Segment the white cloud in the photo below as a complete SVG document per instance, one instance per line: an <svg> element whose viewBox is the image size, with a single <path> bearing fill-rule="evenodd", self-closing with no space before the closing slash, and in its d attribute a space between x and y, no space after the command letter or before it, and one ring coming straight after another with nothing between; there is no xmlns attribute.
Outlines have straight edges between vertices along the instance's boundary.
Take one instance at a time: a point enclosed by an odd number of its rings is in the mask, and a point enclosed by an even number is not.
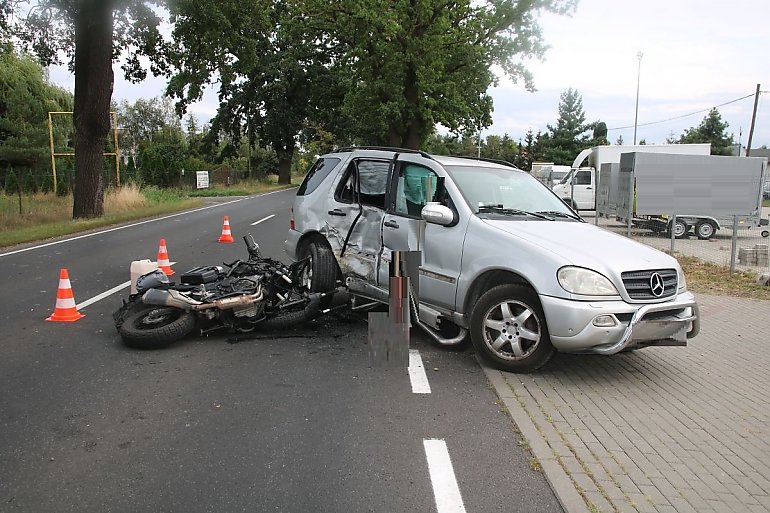
<svg viewBox="0 0 770 513"><path fill-rule="evenodd" d="M648 0L641 2L598 0L581 0L573 17L546 15L540 19L545 40L550 46L544 61L530 63L538 92L526 93L521 85L502 79L499 86L491 91L495 100L494 125L487 130L491 133L508 133L515 138L522 137L521 126L531 124L536 131L556 122L559 95L571 86L580 92L588 120L601 119L610 127L633 126L638 72L639 76L639 124L664 120L712 107L754 92L757 83L763 84L762 89L770 91L770 75L767 22L770 17L770 3L765 0L740 0L727 4L710 0ZM685 118L638 128L638 138L646 138L648 142L663 142L673 131L677 136L686 128L699 125L706 112ZM718 109L737 139L740 129L746 144L754 101L752 97ZM770 143L770 104L761 97L752 147ZM610 140L614 141L620 133L628 143L633 139L633 128L610 132ZM643 52L641 67L637 57L638 51Z"/></svg>

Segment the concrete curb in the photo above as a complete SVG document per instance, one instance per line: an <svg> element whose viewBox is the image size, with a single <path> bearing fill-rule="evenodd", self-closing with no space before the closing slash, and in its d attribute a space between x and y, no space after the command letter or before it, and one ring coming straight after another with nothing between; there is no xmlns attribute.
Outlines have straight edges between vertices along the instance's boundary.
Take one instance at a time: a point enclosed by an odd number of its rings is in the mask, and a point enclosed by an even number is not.
<svg viewBox="0 0 770 513"><path fill-rule="evenodd" d="M555 452L551 447L545 437L540 433L506 381L504 375L501 371L488 367L485 363L480 361L481 366L500 399L507 409L512 419L517 426L522 436L528 443L533 456L537 459L548 482L566 513L590 513L588 506L579 493L570 478L556 458Z"/></svg>

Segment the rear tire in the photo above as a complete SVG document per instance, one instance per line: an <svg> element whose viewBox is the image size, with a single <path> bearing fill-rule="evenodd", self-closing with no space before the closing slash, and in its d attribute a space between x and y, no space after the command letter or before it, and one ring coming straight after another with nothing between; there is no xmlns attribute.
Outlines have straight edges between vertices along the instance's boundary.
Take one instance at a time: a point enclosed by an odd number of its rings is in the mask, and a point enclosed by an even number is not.
<svg viewBox="0 0 770 513"><path fill-rule="evenodd" d="M508 284L498 286L489 290L480 297L472 311L470 325L470 338L478 354L499 369L510 372L525 373L534 371L545 365L551 358L555 352L550 339L543 311L536 293L528 287Z"/></svg>
<svg viewBox="0 0 770 513"><path fill-rule="evenodd" d="M195 314L177 308L147 305L146 307L134 311L127 315L118 330L125 345L129 347L143 349L156 349L164 347L192 333L195 328Z"/></svg>
<svg viewBox="0 0 770 513"><path fill-rule="evenodd" d="M712 222L708 221L701 221L697 223L695 230L697 235L700 240L707 240L711 238L715 235L716 231L716 226Z"/></svg>

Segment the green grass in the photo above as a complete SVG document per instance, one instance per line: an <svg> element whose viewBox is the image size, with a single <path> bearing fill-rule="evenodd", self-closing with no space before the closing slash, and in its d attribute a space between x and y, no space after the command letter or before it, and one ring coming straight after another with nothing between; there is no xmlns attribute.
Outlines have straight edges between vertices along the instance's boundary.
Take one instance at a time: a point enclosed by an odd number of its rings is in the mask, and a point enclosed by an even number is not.
<svg viewBox="0 0 770 513"><path fill-rule="evenodd" d="M19 196L0 194L0 248L72 234L145 218L183 211L201 206L203 202L200 197L246 196L295 186L303 177L292 177L293 185L277 185L274 177L266 182L246 181L230 187L219 186L195 191L149 187L140 188L134 185L129 185L116 189L108 189L105 194L105 216L95 219L72 220L73 199L71 195L62 197L51 194L22 195L20 204Z"/></svg>

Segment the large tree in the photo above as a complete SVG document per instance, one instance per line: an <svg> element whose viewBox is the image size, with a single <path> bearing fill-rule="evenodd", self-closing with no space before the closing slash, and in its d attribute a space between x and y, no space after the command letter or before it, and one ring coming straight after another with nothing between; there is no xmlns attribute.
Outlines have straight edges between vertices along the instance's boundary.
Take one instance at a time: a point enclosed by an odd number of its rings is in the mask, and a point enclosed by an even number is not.
<svg viewBox="0 0 770 513"><path fill-rule="evenodd" d="M171 12L175 26L173 36L175 46L171 61L176 71L169 84L168 92L177 98L180 111L190 102L200 98L204 85L214 80L219 82L220 107L212 123L212 134L226 133L236 141L246 134L250 148L257 140L270 146L278 157L279 183L290 184L290 168L300 132L314 126L323 131L331 118L327 112L341 102L340 86L345 75L343 68L333 69L335 50L321 34L309 25L303 2L277 2L262 0L247 5L236 0L180 0L172 5Z"/></svg>
<svg viewBox="0 0 770 513"><path fill-rule="evenodd" d="M418 148L438 123L457 133L477 132L491 123L492 100L486 91L498 81L492 67L498 66L514 81L522 80L527 89L534 90L532 76L522 63L525 58L542 57L545 49L536 17L542 11L567 13L575 6L573 0L498 0L490 1L454 0L341 0L330 3L325 0L307 0L314 24L327 30L330 41L339 42L344 51L341 63L353 72L353 83L346 96L344 106L360 140L365 143Z"/></svg>
<svg viewBox="0 0 770 513"><path fill-rule="evenodd" d="M583 148L590 146L591 140L586 133L594 124L586 124L586 118L582 103L582 98L577 90L570 88L561 94L558 109L559 116L555 126L548 125L548 132L541 137L540 141L543 145L544 159L555 164L564 165L569 165Z"/></svg>
<svg viewBox="0 0 770 513"><path fill-rule="evenodd" d="M59 63L59 54L65 54L75 75L74 110L75 146L75 180L73 218L90 218L103 216L104 182L104 144L111 127L110 114L111 99L114 80L112 64L123 50L123 68L128 79L144 79L146 72L139 63L139 55L154 54L163 44L158 28L160 19L151 6L160 0L38 0L19 3L26 16L20 18L15 33L40 60L45 65ZM163 59L152 60L151 68L156 72Z"/></svg>
<svg viewBox="0 0 770 513"><path fill-rule="evenodd" d="M680 143L711 143L711 155L732 155L733 136L727 134L728 123L723 121L719 112L716 108L713 108L704 118L700 125L686 130L677 142Z"/></svg>

